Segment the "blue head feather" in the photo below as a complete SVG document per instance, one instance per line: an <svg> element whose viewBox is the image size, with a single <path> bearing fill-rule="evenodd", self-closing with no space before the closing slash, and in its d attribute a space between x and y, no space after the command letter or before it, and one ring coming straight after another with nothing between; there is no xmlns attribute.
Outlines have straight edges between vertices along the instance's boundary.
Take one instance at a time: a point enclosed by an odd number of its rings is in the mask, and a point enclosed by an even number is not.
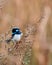
<svg viewBox="0 0 52 65"><path fill-rule="evenodd" d="M12 33L14 33L20 30L19 28L13 28L12 31Z"/></svg>
<svg viewBox="0 0 52 65"><path fill-rule="evenodd" d="M13 28L12 31L12 35L17 34L21 34L21 32L19 28Z"/></svg>

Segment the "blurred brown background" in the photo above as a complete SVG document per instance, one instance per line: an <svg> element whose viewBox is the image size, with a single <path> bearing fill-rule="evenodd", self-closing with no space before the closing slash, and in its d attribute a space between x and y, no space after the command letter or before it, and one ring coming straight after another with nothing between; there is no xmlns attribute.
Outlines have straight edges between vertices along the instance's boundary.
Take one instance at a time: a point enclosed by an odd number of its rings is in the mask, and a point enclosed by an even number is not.
<svg viewBox="0 0 52 65"><path fill-rule="evenodd" d="M2 0L4 1L0 0L1 1L3 2L3 5L0 1L1 6L0 4L0 34L5 36L5 33L9 30L10 30L11 25L12 26L16 26L18 27L23 31L24 35L27 34L26 32L30 30L29 34L28 33L27 37L26 41L30 40L32 44L32 45L28 43L27 45L29 44L29 46L30 48L31 46L32 53L30 61L30 65L36 65L34 64L39 65L52 65L52 57L51 59L52 55L52 47L51 49L52 45L52 1L50 0L8 0L10 1L6 0ZM23 53L20 57L20 54L16 55L18 56L12 56L14 55L10 56L10 53L8 56L8 45L9 47L12 45L9 45L2 41L2 44L0 41L1 45L0 52L1 57L2 55L4 60L3 59L1 63L0 61L0 65L2 65L2 63L5 64L6 62L6 65L14 65L12 64L17 65L21 65L23 64L22 61L26 51L27 50L27 46L26 46L24 45L26 45L24 41L25 37L22 39L22 43L20 45L19 43L19 48L16 52L18 53L20 50L22 54ZM43 41L44 41L43 36L40 42L39 37L42 36L38 34L41 32L42 34L41 29L41 27L39 30L39 27L42 21L41 20L43 16L44 12L44 8L47 6L51 9L51 12L50 16L48 15L49 16L46 26L47 26L46 31L43 32L46 32L45 38L46 36L46 41L44 44ZM2 40L4 39L0 36L0 37ZM21 48L20 46L22 46L22 50ZM33 34L30 34L31 33L33 32ZM8 34L11 35L11 33ZM42 25L44 28L43 24ZM5 38L7 37L3 37ZM30 49L29 47L28 50L29 49ZM27 62L26 60L25 62ZM27 63L26 65L28 65ZM35 30L37 31L34 31ZM23 50L24 49L26 50ZM7 61L4 61L5 60Z"/></svg>

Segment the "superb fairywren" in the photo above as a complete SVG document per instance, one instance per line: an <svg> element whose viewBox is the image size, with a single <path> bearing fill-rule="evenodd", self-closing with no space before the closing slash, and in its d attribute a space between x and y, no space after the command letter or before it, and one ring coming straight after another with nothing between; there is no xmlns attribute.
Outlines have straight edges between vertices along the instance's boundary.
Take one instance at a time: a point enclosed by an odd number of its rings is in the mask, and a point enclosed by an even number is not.
<svg viewBox="0 0 52 65"><path fill-rule="evenodd" d="M20 30L19 28L15 27L12 29L12 34L11 38L6 42L10 42L11 40L17 42L19 42L20 41L23 34Z"/></svg>

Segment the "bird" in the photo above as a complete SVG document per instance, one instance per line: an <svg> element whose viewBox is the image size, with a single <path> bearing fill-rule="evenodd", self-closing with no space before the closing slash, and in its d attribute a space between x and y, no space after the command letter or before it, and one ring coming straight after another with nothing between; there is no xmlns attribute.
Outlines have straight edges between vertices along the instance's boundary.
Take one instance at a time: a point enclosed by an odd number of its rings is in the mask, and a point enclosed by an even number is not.
<svg viewBox="0 0 52 65"><path fill-rule="evenodd" d="M7 43L11 41L15 42L19 42L21 39L23 35L22 31L17 27L14 27L12 30L12 34L10 39L7 40Z"/></svg>

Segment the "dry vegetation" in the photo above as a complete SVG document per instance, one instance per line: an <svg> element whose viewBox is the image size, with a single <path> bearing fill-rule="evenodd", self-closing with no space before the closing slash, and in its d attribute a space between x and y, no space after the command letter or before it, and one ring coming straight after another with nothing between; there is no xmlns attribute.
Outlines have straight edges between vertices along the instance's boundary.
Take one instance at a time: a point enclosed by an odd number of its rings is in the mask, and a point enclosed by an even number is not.
<svg viewBox="0 0 52 65"><path fill-rule="evenodd" d="M52 43L52 1L50 0L10 0L6 3L8 4L5 4L3 8L0 8L0 34L1 34L3 35L3 39L1 35L0 35L0 39L4 40L11 36L11 29L13 26L17 26L18 27L22 30L24 34L20 43L19 44L17 43L15 48L12 47L16 44L13 45L12 41L11 40L10 44L8 44L4 41L0 42L0 65L52 65L52 57L51 59L52 55L52 47L51 49ZM10 52L9 49L12 49ZM45 9L46 11L43 10ZM42 23L43 21L44 23ZM45 24L45 27L44 25Z"/></svg>

